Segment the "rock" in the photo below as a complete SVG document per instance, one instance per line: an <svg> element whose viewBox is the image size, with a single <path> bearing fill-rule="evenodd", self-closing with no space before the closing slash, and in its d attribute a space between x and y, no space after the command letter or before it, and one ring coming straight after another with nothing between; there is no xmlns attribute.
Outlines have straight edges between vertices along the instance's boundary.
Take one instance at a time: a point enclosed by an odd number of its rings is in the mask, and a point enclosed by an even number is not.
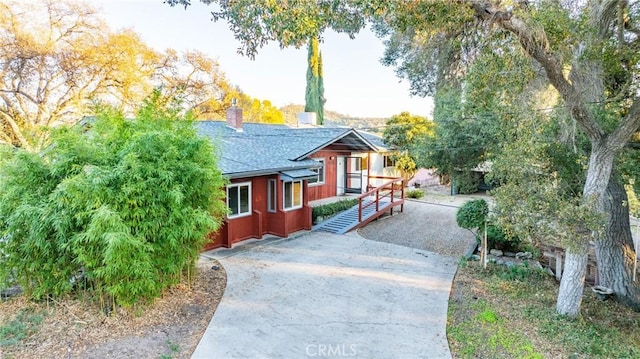
<svg viewBox="0 0 640 359"><path fill-rule="evenodd" d="M521 260L525 260L533 258L533 257L532 253L528 252L518 252L515 256L516 258Z"/></svg>
<svg viewBox="0 0 640 359"><path fill-rule="evenodd" d="M505 251L503 254L505 257L512 257L510 258L516 257L516 253L510 252Z"/></svg>
<svg viewBox="0 0 640 359"><path fill-rule="evenodd" d="M491 249L490 252L491 255L495 255L493 256L499 257L503 256L503 251L496 249Z"/></svg>
<svg viewBox="0 0 640 359"><path fill-rule="evenodd" d="M480 256L475 254L471 255L469 258L469 260L474 261L478 261L480 260Z"/></svg>
<svg viewBox="0 0 640 359"><path fill-rule="evenodd" d="M474 254L476 250L476 244L474 243L468 247L466 252L465 253L465 258L468 258L466 259L471 260L471 258Z"/></svg>
<svg viewBox="0 0 640 359"><path fill-rule="evenodd" d="M516 266L516 264L510 261L506 261L504 264L509 268Z"/></svg>
<svg viewBox="0 0 640 359"><path fill-rule="evenodd" d="M528 263L531 267L532 268L539 270L542 270L543 268L539 261L532 261Z"/></svg>
<svg viewBox="0 0 640 359"><path fill-rule="evenodd" d="M603 301L608 299L613 293L613 290L609 288L602 286L595 286L591 288L598 298L599 299Z"/></svg>
<svg viewBox="0 0 640 359"><path fill-rule="evenodd" d="M22 293L22 288L19 286L13 286L15 287L11 287L0 290L0 298L4 300L5 300L14 296L16 296Z"/></svg>
<svg viewBox="0 0 640 359"><path fill-rule="evenodd" d="M555 277L555 274L551 268L547 267L545 267L544 271L548 274L553 277Z"/></svg>

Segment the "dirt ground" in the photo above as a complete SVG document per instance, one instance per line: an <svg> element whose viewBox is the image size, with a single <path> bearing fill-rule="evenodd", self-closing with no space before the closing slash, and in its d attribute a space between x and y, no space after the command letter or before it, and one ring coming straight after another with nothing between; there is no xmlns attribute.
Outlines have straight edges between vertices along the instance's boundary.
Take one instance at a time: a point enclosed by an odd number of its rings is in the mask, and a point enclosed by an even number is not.
<svg viewBox="0 0 640 359"><path fill-rule="evenodd" d="M226 285L226 272L216 261L205 261L198 263L198 272L192 286L180 285L169 290L152 305L128 310L119 309L117 313L106 316L96 305L80 300L67 300L36 304L28 302L20 297L0 303L0 323L6 323L12 320L21 309L43 314L44 319L36 333L22 340L20 344L0 347L0 358L181 358L189 358L197 345L221 299Z"/></svg>

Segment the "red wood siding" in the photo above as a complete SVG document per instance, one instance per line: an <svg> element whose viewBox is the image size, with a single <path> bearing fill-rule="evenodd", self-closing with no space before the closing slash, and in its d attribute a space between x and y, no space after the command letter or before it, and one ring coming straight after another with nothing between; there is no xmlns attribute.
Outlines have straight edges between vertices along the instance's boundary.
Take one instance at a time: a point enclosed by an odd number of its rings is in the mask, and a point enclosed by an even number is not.
<svg viewBox="0 0 640 359"><path fill-rule="evenodd" d="M309 201L314 201L320 199L336 196L337 168L337 157L347 155L347 153L329 149L324 149L326 150L319 151L313 154L310 158L317 159L324 158L325 162L325 179L324 184L316 185L310 185L308 189Z"/></svg>
<svg viewBox="0 0 640 359"><path fill-rule="evenodd" d="M222 247L230 248L235 243L252 238L261 238L266 234L272 234L282 237L286 237L293 232L304 229L311 229L311 210L308 204L308 197L306 180L303 184L303 208L283 212L283 182L276 175L231 180L231 183L251 182L251 215L225 220L222 228L215 233L209 235L210 241L205 245L205 250ZM267 212L268 192L268 179L276 179L277 201L277 209L276 213Z"/></svg>
<svg viewBox="0 0 640 359"><path fill-rule="evenodd" d="M224 238L227 238L227 229L226 222L223 222L222 226L217 232L213 232L209 234L207 238L209 240L205 244L204 251L222 247L223 245Z"/></svg>

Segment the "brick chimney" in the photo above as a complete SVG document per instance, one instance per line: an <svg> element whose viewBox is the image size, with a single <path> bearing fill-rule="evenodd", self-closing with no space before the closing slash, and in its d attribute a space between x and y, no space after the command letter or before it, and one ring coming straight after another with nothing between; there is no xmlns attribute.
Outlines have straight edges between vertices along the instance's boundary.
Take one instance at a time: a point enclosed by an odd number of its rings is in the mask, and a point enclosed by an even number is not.
<svg viewBox="0 0 640 359"><path fill-rule="evenodd" d="M235 103L235 99L233 100L233 106L226 110L226 125L234 129L238 132L242 132L243 127L242 110L241 108L237 107Z"/></svg>

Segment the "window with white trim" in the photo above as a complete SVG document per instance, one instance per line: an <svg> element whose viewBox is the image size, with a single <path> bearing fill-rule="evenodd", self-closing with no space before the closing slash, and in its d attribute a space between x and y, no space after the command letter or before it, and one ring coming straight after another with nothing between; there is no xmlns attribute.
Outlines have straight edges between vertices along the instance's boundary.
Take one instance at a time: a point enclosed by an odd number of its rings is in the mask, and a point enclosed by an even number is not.
<svg viewBox="0 0 640 359"><path fill-rule="evenodd" d="M302 187L302 181L294 181L290 182L283 182L283 206L284 210L288 210L297 209L302 207L303 194Z"/></svg>
<svg viewBox="0 0 640 359"><path fill-rule="evenodd" d="M268 191L267 210L267 211L273 213L277 212L277 183L275 179L269 179L268 182L267 193Z"/></svg>
<svg viewBox="0 0 640 359"><path fill-rule="evenodd" d="M383 158L384 167L395 167L395 161L392 155L384 155Z"/></svg>
<svg viewBox="0 0 640 359"><path fill-rule="evenodd" d="M251 182L244 182L242 183L231 184L227 186L227 205L230 211L229 212L228 218L233 218L251 215Z"/></svg>
<svg viewBox="0 0 640 359"><path fill-rule="evenodd" d="M310 169L318 174L317 175L317 176L308 180L309 185L317 185L324 184L325 180L325 159L323 158L321 159L313 159L315 160L321 164L321 167L314 169Z"/></svg>

